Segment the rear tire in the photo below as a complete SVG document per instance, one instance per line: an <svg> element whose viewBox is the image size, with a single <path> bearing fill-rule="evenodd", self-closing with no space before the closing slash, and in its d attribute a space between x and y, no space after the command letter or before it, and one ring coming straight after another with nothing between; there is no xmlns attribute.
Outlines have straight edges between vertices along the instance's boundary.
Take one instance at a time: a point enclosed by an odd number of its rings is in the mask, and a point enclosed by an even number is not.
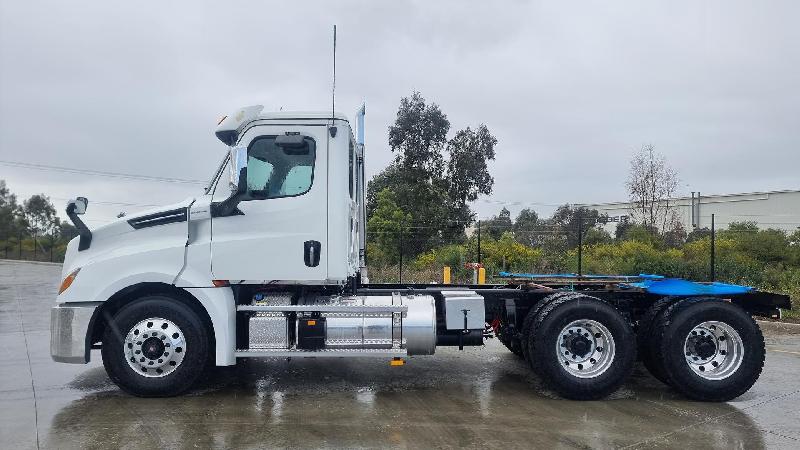
<svg viewBox="0 0 800 450"><path fill-rule="evenodd" d="M502 337L504 336L498 336L499 341L510 351L516 356L520 358L525 359L520 345L520 341L512 338Z"/></svg>
<svg viewBox="0 0 800 450"><path fill-rule="evenodd" d="M669 381L663 367L663 361L661 357L659 348L660 342L656 342L655 335L655 324L663 314L667 313L668 309L684 299L670 297L666 297L658 300L649 308L639 322L637 332L637 344L638 354L643 364L653 377L665 384L669 385Z"/></svg>
<svg viewBox="0 0 800 450"><path fill-rule="evenodd" d="M762 332L751 316L740 307L729 302L714 298L697 298L683 301L665 321L663 317L657 322L662 363L671 385L685 396L699 401L728 401L741 395L750 389L760 376L765 358L765 346Z"/></svg>
<svg viewBox="0 0 800 450"><path fill-rule="evenodd" d="M528 345L529 337L532 332L535 320L541 310L553 301L562 298L574 298L583 295L573 292L558 292L545 297L538 302L530 309L523 322L522 329L522 336L520 340L520 347L522 356L526 361L530 359Z"/></svg>
<svg viewBox="0 0 800 450"><path fill-rule="evenodd" d="M603 398L617 390L624 382L632 371L636 352L636 342L631 326L614 307L599 299L581 294L573 296L557 298L538 312L531 329L532 333L528 337L529 363L546 384L563 397L576 400L594 400Z"/></svg>
<svg viewBox="0 0 800 450"><path fill-rule="evenodd" d="M108 324L103 337L102 356L104 366L110 378L123 390L133 395L144 397L162 397L178 395L189 389L203 372L209 358L209 338L207 330L201 319L190 307L178 300L162 295L154 295L141 298L123 307L113 316L113 324Z"/></svg>

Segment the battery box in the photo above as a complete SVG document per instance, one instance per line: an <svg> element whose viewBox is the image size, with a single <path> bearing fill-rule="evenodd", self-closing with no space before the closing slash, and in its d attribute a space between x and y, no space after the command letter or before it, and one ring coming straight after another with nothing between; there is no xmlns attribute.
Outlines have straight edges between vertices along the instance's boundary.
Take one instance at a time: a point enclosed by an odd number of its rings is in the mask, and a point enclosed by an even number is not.
<svg viewBox="0 0 800 450"><path fill-rule="evenodd" d="M326 321L325 317L297 317L297 349L316 350L321 349L325 347L325 339Z"/></svg>

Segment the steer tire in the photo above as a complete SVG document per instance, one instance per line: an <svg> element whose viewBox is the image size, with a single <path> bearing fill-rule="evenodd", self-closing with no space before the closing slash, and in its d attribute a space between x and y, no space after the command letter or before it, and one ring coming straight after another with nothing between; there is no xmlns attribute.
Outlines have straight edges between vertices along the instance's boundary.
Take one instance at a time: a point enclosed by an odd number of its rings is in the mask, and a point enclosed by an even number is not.
<svg viewBox="0 0 800 450"><path fill-rule="evenodd" d="M687 397L695 400L720 402L734 399L749 390L760 376L765 360L765 345L762 332L751 316L739 306L717 298L693 298L680 303L668 316L661 317L656 324L656 335L664 370L671 386ZM695 372L689 362L691 347L688 340L692 335L692 331L709 323L716 323L714 331L723 335L712 340L718 343L715 354L719 355L725 350L725 358L731 357L731 361L741 361L737 363L728 363L723 359L713 366L716 359L702 366L706 371ZM736 337L721 333L722 326L717 326L720 322L737 333ZM741 358L733 358L734 354L740 354ZM726 347L722 351L723 343ZM741 350L734 350L735 346ZM727 366L728 370L722 371Z"/></svg>
<svg viewBox="0 0 800 450"><path fill-rule="evenodd" d="M107 324L103 337L102 358L104 366L111 380L127 393L142 397L166 397L181 394L190 388L206 368L209 357L210 340L207 329L200 317L187 305L179 300L163 295L153 295L140 298L121 308L112 318L112 323ZM150 362L157 365L159 360L164 364L156 369L149 366ZM141 363L138 358L150 355L154 360L144 359ZM126 342L130 332L134 340ZM168 332L171 336L165 336L163 332Z"/></svg>
<svg viewBox="0 0 800 450"><path fill-rule="evenodd" d="M658 347L659 343L655 342L655 323L670 307L675 305L683 300L678 298L670 297L666 297L658 300L646 311L644 315L639 321L637 331L637 342L638 356L642 363L652 376L665 384L669 384L669 381L665 373L660 355L660 351Z"/></svg>
<svg viewBox="0 0 800 450"><path fill-rule="evenodd" d="M555 299L539 311L531 329L531 333L528 337L529 362L546 384L560 395L566 398L576 400L594 400L604 398L618 389L625 381L632 371L636 356L636 340L631 326L623 316L613 307L600 299L581 294ZM598 357L597 363L580 365L562 354L564 347L562 338L569 337L572 332L563 332L569 324L594 322L603 326L608 335L603 338L613 342L613 346L600 347L598 335L593 336L587 335L592 349L589 355ZM583 370L585 366L597 368L597 373L583 373L581 377L565 367Z"/></svg>

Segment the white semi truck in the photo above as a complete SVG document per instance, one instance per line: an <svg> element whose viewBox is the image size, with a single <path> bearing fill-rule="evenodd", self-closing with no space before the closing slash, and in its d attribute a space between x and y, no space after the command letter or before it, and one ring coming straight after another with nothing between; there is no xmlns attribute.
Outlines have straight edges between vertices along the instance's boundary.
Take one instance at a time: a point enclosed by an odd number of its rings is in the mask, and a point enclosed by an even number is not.
<svg viewBox="0 0 800 450"><path fill-rule="evenodd" d="M765 356L764 340L752 315L774 316L791 305L788 297L720 283L699 283L656 277L586 277L571 275L508 275L502 284L457 285L369 284L366 273L363 108L358 115L358 140L345 117L329 113L263 113L261 106L245 107L220 121L215 134L229 149L202 195L89 230L79 217L88 207L85 197L69 202L66 212L81 233L69 243L63 267L63 279L51 317L51 355L57 362L88 363L93 349L99 349L109 377L122 389L137 396L171 396L187 391L209 365L230 366L242 358L383 358L398 366L414 355L432 355L439 346L477 346L494 336L528 363L551 388L568 399L598 399L610 394L624 382L638 356L655 376L692 399L726 401L746 392L760 376Z"/></svg>

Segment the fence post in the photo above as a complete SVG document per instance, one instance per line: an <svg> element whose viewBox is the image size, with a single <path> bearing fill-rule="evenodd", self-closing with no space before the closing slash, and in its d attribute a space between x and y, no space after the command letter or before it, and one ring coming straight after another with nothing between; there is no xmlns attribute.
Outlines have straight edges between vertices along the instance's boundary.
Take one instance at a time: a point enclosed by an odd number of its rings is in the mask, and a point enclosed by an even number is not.
<svg viewBox="0 0 800 450"><path fill-rule="evenodd" d="M715 215L711 213L711 234L710 245L711 247L710 252L710 281L713 282L715 281Z"/></svg>
<svg viewBox="0 0 800 450"><path fill-rule="evenodd" d="M18 238L18 259L21 260L22 258L22 234L20 231Z"/></svg>
<svg viewBox="0 0 800 450"><path fill-rule="evenodd" d="M578 233L578 277L582 276L582 216L579 212L577 221Z"/></svg>
<svg viewBox="0 0 800 450"><path fill-rule="evenodd" d="M402 283L403 261L403 257L404 243L403 239L404 231L404 224L401 220L400 236L399 243L399 283Z"/></svg>

